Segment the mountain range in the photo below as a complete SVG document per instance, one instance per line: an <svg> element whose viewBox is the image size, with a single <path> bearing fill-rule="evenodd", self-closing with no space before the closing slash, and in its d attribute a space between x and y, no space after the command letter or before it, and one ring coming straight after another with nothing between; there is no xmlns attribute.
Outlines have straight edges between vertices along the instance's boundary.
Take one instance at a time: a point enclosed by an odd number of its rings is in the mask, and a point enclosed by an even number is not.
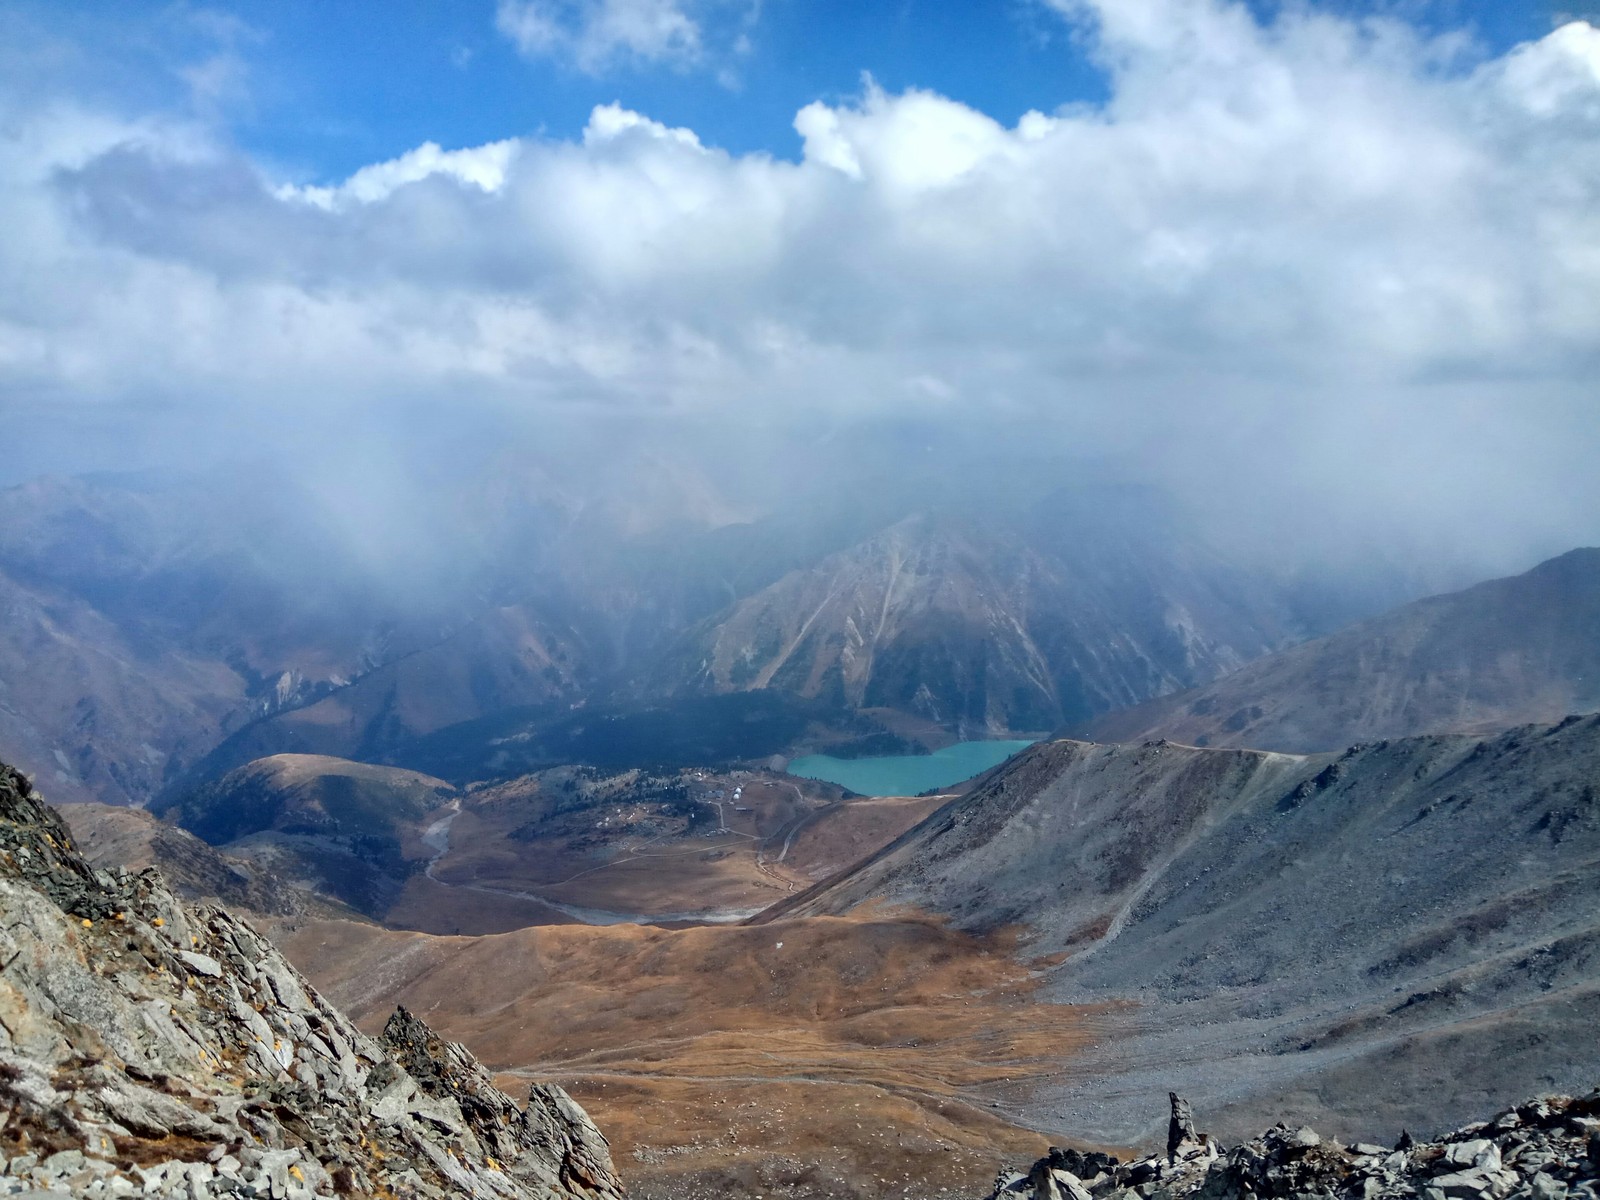
<svg viewBox="0 0 1600 1200"><path fill-rule="evenodd" d="M639 464L631 491L616 491L614 476L586 485L510 458L374 510L362 501L335 506L314 486L259 469L204 475L150 474L37 480L0 492L0 590L10 617L0 631L0 747L61 799L143 804L273 753L309 753L433 769L435 749L487 720L501 739L587 705L639 706L763 690L848 726L861 711L880 715L860 736L906 725L961 736L1045 731L1201 683L1416 589L1416 582L1385 571L1317 596L1295 573L1251 565L1217 548L1159 492L1084 484L1064 489L1043 470L1011 481L1003 502L978 487L929 493L908 484L870 497L846 489L757 513L725 498L706 473L659 462ZM464 780L493 769L458 761Z"/></svg>
<svg viewBox="0 0 1600 1200"><path fill-rule="evenodd" d="M1213 554L1183 544L1172 534L1170 514L1152 512L1144 525L1109 503L1095 521L1080 498L1051 497L1013 524L919 514L905 519L807 569L790 573L718 615L692 641L691 662L672 664L691 686L718 691L777 688L847 707L895 709L977 736L1047 729L1221 675L1301 634L1284 594Z"/></svg>
<svg viewBox="0 0 1600 1200"><path fill-rule="evenodd" d="M1350 1137L1445 1125L1536 1090L1587 1086L1600 1003L1600 718L1592 689L1600 553L1579 550L1514 577L1412 603L1314 639L1295 589L1242 569L1157 518L1148 496L1093 506L1098 522L1064 519L1077 500L1052 495L999 519L958 513L870 514L798 565L776 552L714 606L689 570L759 536L760 523L675 536L694 546L651 593L640 542L513 597L492 589L397 605L345 676L326 670L361 609L319 604L301 640L228 666L215 616L106 600L87 579L137 575L136 555L104 555L89 573L48 572L15 550L8 571L123 640L53 642L66 665L117 647L130 689L169 677L139 664L209 661L222 679L214 723L181 763L105 779L164 789L155 806L218 848L143 814L87 806L77 824L108 867L163 862L188 891L252 908L306 973L370 1024L400 1003L513 1078L543 1063L624 1133L649 1188L814 1193L821 1177L798 1165L825 1142L827 1188L939 1178L903 1165L916 1145L971 1177L993 1169L986 1145L1039 1153L1040 1130L1113 1145L1150 1142L1153 1096L1177 1086L1229 1137L1281 1116ZM1127 722L1125 744L1047 739L952 796L882 811L798 786L749 756L812 740L1009 728L1026 718L1100 729ZM697 925L701 898L773 903L747 925ZM702 597L652 626L635 601L646 594ZM661 914L679 929L571 923L612 904L607 920ZM149 554L178 577L203 560L199 542ZM79 729L83 749L58 770L90 764L104 722ZM1096 711L1191 682L1200 686L1108 716ZM590 613L571 603L573 577L597 581ZM24 721L27 676L8 693L6 720ZM387 1052L434 1038L413 1029Z"/></svg>

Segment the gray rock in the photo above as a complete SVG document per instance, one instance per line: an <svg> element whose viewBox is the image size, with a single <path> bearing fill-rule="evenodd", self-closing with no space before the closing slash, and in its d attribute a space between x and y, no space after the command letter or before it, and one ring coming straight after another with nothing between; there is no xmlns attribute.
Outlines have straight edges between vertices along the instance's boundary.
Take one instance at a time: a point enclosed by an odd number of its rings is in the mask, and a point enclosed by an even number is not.
<svg viewBox="0 0 1600 1200"><path fill-rule="evenodd" d="M520 1200L621 1200L605 1139L564 1091L537 1087L527 1109L517 1107L464 1048L444 1042L407 1014L402 1062L328 1005L268 943L223 910L181 902L155 873L92 872L80 859L57 815L33 797L26 780L0 765L0 961L8 965L0 1007L0 1105L6 1136L58 1148L66 1136L79 1144L43 1160L31 1153L0 1161L0 1196L26 1188L87 1197L149 1196L172 1200L233 1196L287 1200L337 1194ZM186 1162L176 1151L197 1141L207 1148Z"/></svg>
<svg viewBox="0 0 1600 1200"><path fill-rule="evenodd" d="M1487 1173L1479 1170L1450 1173L1434 1177L1428 1184L1429 1190L1436 1190L1448 1197L1474 1197L1490 1192L1494 1183Z"/></svg>
<svg viewBox="0 0 1600 1200"><path fill-rule="evenodd" d="M1473 1139L1448 1146L1441 1161L1453 1167L1462 1168L1477 1168L1487 1171L1495 1171L1501 1167L1501 1156L1498 1146L1493 1142L1486 1139Z"/></svg>
<svg viewBox="0 0 1600 1200"><path fill-rule="evenodd" d="M1167 1139L1167 1155L1169 1160L1175 1159L1180 1149L1183 1145L1197 1141L1198 1135L1194 1122L1193 1113L1190 1104L1176 1093L1169 1093L1170 1114Z"/></svg>
<svg viewBox="0 0 1600 1200"><path fill-rule="evenodd" d="M41 1169L55 1175L68 1175L81 1170L85 1164L85 1157L81 1150L64 1150L48 1157L40 1165Z"/></svg>
<svg viewBox="0 0 1600 1200"><path fill-rule="evenodd" d="M179 957L194 973L212 978L221 978L223 973L221 965L218 961L206 955L187 950L180 950Z"/></svg>

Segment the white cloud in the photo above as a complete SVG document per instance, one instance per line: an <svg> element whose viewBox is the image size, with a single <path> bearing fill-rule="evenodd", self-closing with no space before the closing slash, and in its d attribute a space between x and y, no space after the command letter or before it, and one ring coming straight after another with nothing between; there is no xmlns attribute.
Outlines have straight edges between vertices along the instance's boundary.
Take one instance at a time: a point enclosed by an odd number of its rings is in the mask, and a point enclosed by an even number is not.
<svg viewBox="0 0 1600 1200"><path fill-rule="evenodd" d="M806 105L795 120L805 148L799 162L727 153L616 104L597 108L579 141L513 140L451 151L429 144L326 188L294 188L182 129L119 126L88 114L13 113L0 129L0 357L0 416L24 394L64 408L92 404L316 418L329 397L377 411L395 399L539 414L561 405L674 410L766 425L889 413L1027 422L1079 448L1151 461L1226 489L1296 480L1361 490L1382 510L1481 513L1536 476L1552 485L1517 520L1591 519L1600 507L1591 461L1600 450L1593 395L1600 339L1600 32L1576 23L1497 59L1473 64L1459 39L1428 40L1391 21L1354 23L1298 8L1263 26L1241 6L1208 0L1111 0L1076 17L1093 22L1111 89L1103 108L1027 114L1014 128L931 92L866 89L855 103ZM536 42L539 8L509 11ZM554 37L585 36L564 8Z"/></svg>
<svg viewBox="0 0 1600 1200"><path fill-rule="evenodd" d="M619 62L660 63L681 67L699 62L703 52L702 26L675 0L498 0L495 26L528 58L565 58L586 73L597 74Z"/></svg>
<svg viewBox="0 0 1600 1200"><path fill-rule="evenodd" d="M489 193L497 192L504 184L508 170L522 143L509 139L463 150L444 151L436 143L428 142L393 160L363 167L337 187L281 185L274 189L274 195L283 200L299 200L330 211L351 204L373 204L388 198L397 188L435 176L446 176Z"/></svg>
<svg viewBox="0 0 1600 1200"><path fill-rule="evenodd" d="M1531 113L1549 116L1572 110L1593 122L1600 121L1600 30L1584 22L1575 21L1563 25L1541 41L1521 47L1508 56L1502 69L1505 87L1524 104Z"/></svg>

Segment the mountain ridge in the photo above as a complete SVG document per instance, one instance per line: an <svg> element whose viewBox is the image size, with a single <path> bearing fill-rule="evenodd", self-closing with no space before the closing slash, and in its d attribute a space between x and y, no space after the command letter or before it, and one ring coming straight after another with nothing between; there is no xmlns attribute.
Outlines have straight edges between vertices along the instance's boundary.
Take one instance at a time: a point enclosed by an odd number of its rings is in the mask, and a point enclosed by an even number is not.
<svg viewBox="0 0 1600 1200"><path fill-rule="evenodd" d="M1160 738L1201 746L1249 746L1295 752L1327 751L1356 741L1450 731L1483 732L1600 708L1600 548L1578 548L1538 565L1523 574L1485 582L1461 591L1422 599L1320 638L1270 654L1208 685L1109 714L1069 731L1100 741L1135 741Z"/></svg>
<svg viewBox="0 0 1600 1200"><path fill-rule="evenodd" d="M534 1085L526 1110L502 1094L465 1049L444 1043L408 1014L397 1014L381 1040L370 1039L332 1008L263 937L223 909L180 901L154 872L96 871L79 856L64 821L35 797L25 777L0 765L0 903L8 917L0 936L0 1089L8 1114L0 1135L5 1177L35 1186L43 1196L113 1197L132 1194L190 1200L230 1196L406 1195L437 1198L462 1194L502 1200L620 1200L622 1194L603 1138L578 1106L554 1085Z"/></svg>
<svg viewBox="0 0 1600 1200"><path fill-rule="evenodd" d="M385 507L351 501L349 478L298 483L270 467L226 472L38 480L0 491L0 599L15 616L0 632L0 748L63 798L139 804L195 786L256 758L278 753L318 753L426 767L431 739L526 711L550 720L581 705L645 705L762 687L850 718L860 707L889 709L953 733L1040 732L1196 683L1322 628L1316 621L1402 586L1379 580L1365 600L1308 605L1292 572L1238 561L1214 549L1173 504L1147 489L1061 483L1038 463L1004 481L911 475L815 486L774 506L721 500L720 473L616 462L598 479L510 450L477 473L458 463L421 463L414 487Z"/></svg>
<svg viewBox="0 0 1600 1200"><path fill-rule="evenodd" d="M1586 715L1491 736L1435 735L1358 745L1337 753L1300 756L1243 749L1053 741L1029 749L864 863L777 906L756 920L848 913L865 904L912 906L974 933L1020 928L1023 951L1048 963L1046 995L1074 1003L1128 1003L1099 1047L1078 1059L1068 1081L1031 1090L1020 1083L1003 1099L1008 1111L1119 1143L1143 1135L1134 1098L1176 1083L1217 1111L1224 1130L1246 1131L1277 1103L1297 1119L1347 1130L1356 1111L1432 1128L1559 1079L1578 1087L1598 1066L1586 1030L1600 1013L1600 716ZM1385 1075L1384 1063L1403 1060L1409 1070Z"/></svg>
<svg viewBox="0 0 1600 1200"><path fill-rule="evenodd" d="M722 692L777 687L855 708L891 708L976 734L1035 732L1217 676L1299 636L1286 595L1234 567L1223 556L1184 543L1158 524L1145 528L1107 516L1108 529L1063 531L1072 511L1045 507L1006 524L924 512L913 514L740 600L691 634L669 662L690 687Z"/></svg>

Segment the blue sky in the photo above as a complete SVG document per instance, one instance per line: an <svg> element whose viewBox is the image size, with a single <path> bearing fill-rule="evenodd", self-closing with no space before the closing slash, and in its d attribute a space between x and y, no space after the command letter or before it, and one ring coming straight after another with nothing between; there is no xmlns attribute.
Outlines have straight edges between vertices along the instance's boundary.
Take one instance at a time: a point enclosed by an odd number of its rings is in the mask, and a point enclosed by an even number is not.
<svg viewBox="0 0 1600 1200"><path fill-rule="evenodd" d="M0 3L15 42L19 28L58 49L27 68L43 89L65 88L116 107L180 109L193 102L193 72L209 64L216 74L206 114L225 125L241 147L303 181L329 182L430 140L452 149L512 136L574 137L597 105L615 101L669 125L692 127L708 145L795 158L801 145L792 125L796 112L812 100L836 101L859 94L864 72L890 93L918 87L950 97L1011 125L1027 110L1103 101L1107 85L1079 28L1039 0L891 0L873 4L836 0L712 0L680 6L701 33L695 56L618 51L598 62L578 63L571 47L524 53L498 25L496 0L252 0L242 3L63 3L59 0ZM1464 30L1486 56L1548 33L1555 13L1547 4L1522 0L1336 0L1311 7L1348 16L1386 15L1431 32ZM558 19L581 21L579 0L541 0ZM1252 8L1266 18L1281 7L1256 1Z"/></svg>

